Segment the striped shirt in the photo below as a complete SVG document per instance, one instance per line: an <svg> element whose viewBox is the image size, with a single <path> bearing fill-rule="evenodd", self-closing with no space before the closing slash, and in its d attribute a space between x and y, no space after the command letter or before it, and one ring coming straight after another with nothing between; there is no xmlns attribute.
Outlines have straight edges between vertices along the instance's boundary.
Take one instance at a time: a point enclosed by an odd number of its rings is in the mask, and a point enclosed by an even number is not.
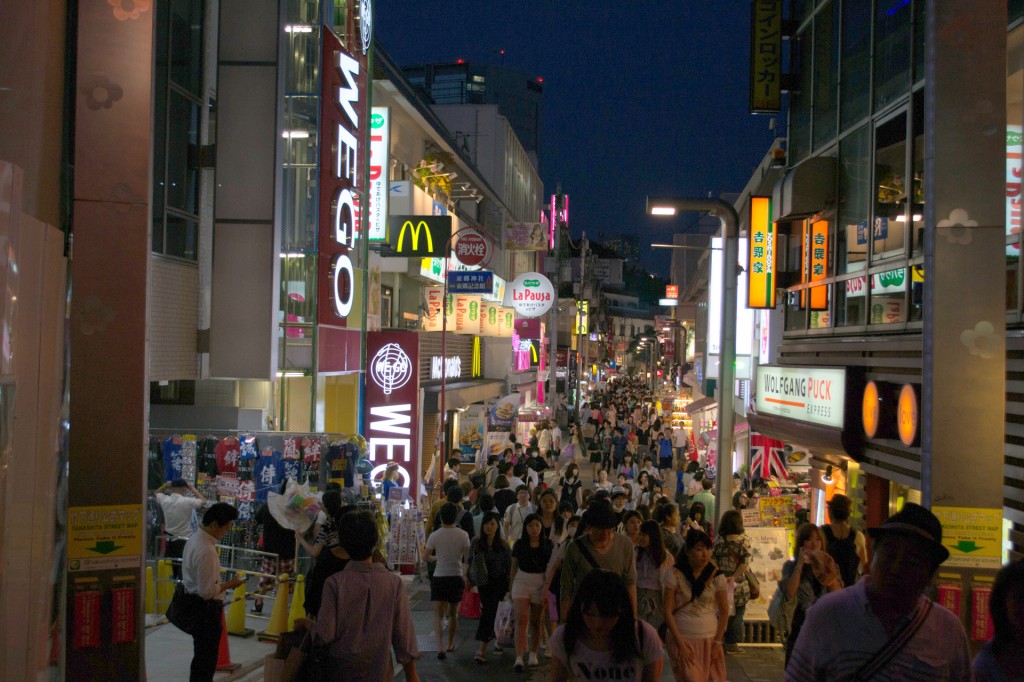
<svg viewBox="0 0 1024 682"><path fill-rule="evenodd" d="M851 680L856 672L889 641L890 636L871 608L867 596L865 578L855 585L823 596L809 609L786 671L785 681L790 682ZM971 680L970 657L966 632L956 615L938 604L934 604L920 629L895 657L871 679L875 682L898 681L902 682L950 680Z"/></svg>

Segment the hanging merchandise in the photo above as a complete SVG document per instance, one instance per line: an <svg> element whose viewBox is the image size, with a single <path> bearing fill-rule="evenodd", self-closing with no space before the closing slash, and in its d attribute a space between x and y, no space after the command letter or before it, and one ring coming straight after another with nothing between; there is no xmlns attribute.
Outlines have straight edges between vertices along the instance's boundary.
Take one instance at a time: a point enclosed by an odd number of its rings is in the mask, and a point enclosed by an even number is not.
<svg viewBox="0 0 1024 682"><path fill-rule="evenodd" d="M186 435L182 437L182 478L193 483L197 481L196 451L197 453L196 438L194 435Z"/></svg>
<svg viewBox="0 0 1024 682"><path fill-rule="evenodd" d="M238 474L241 444L238 438L231 436L222 440L215 447L215 453L218 475L230 475L234 476Z"/></svg>
<svg viewBox="0 0 1024 682"><path fill-rule="evenodd" d="M239 512L239 521L247 521L253 518L254 514L255 488L254 482L250 480L244 480L238 482L238 495L236 499L236 506Z"/></svg>
<svg viewBox="0 0 1024 682"><path fill-rule="evenodd" d="M169 482L183 477L183 470L184 464L182 452L183 444L181 435L174 435L164 441L162 445L164 462L164 471L165 481Z"/></svg>
<svg viewBox="0 0 1024 682"><path fill-rule="evenodd" d="M784 459L784 442L763 435L759 433L750 433L750 448L751 456L750 473L751 479L768 479L775 476L782 480L789 480L789 476Z"/></svg>
<svg viewBox="0 0 1024 682"><path fill-rule="evenodd" d="M293 436L286 436L283 440L283 449L282 453L285 460L300 460L299 439Z"/></svg>
<svg viewBox="0 0 1024 682"><path fill-rule="evenodd" d="M217 465L216 448L219 443L217 438L211 436L207 436L197 440L196 464L198 473L207 478L212 478L218 475L219 471Z"/></svg>
<svg viewBox="0 0 1024 682"><path fill-rule="evenodd" d="M277 492L284 478L283 458L281 453L267 446L255 461L253 469L256 488L256 502L261 503L267 503L269 494ZM293 480L297 480L296 476Z"/></svg>

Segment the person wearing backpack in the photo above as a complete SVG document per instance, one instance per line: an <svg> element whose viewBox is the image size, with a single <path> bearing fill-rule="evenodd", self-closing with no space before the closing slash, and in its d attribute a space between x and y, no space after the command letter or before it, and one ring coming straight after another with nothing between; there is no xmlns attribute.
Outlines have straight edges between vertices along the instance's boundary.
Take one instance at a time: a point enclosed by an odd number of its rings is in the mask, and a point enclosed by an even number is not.
<svg viewBox="0 0 1024 682"><path fill-rule="evenodd" d="M636 680L640 682L654 682L660 679L663 666L663 656L656 630L649 624L635 617L629 593L621 576L605 570L596 569L589 572L581 584L565 623L557 627L550 640L552 660L551 680L555 681L588 679L609 680Z"/></svg>
<svg viewBox="0 0 1024 682"><path fill-rule="evenodd" d="M867 574L867 553L864 535L851 527L849 520L852 508L852 500L845 495L836 494L827 502L831 522L822 527L826 538L826 549L838 565L844 585L850 586L857 582L858 572Z"/></svg>

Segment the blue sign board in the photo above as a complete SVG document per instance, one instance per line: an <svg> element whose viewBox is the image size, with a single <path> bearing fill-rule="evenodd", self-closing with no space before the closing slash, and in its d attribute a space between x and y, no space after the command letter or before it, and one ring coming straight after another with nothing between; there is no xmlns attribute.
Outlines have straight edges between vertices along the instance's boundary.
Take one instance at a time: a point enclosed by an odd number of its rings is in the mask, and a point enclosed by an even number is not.
<svg viewBox="0 0 1024 682"><path fill-rule="evenodd" d="M472 271L453 270L448 272L448 292L455 294L491 294L493 289L493 272L480 270Z"/></svg>

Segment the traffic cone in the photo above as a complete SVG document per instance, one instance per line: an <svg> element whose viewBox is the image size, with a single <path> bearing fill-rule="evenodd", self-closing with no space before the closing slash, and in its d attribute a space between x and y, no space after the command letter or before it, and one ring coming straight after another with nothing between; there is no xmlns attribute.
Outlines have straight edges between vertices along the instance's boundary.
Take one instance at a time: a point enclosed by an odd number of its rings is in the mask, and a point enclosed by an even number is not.
<svg viewBox="0 0 1024 682"><path fill-rule="evenodd" d="M295 619L305 618L304 602L305 598L304 593L304 575L298 575L295 579L296 581L295 590L292 596L287 625L288 631L295 631Z"/></svg>
<svg viewBox="0 0 1024 682"><path fill-rule="evenodd" d="M230 653L227 636L225 617L222 609L221 613L222 629L218 651L218 658L216 666L216 671L233 671L239 668L240 664L233 663L230 657Z"/></svg>
<svg viewBox="0 0 1024 682"><path fill-rule="evenodd" d="M145 612L148 614L156 614L156 592L155 594L156 585L154 581L154 572L152 566L147 566L145 570Z"/></svg>
<svg viewBox="0 0 1024 682"><path fill-rule="evenodd" d="M264 640L277 641L282 633L286 631L288 623L288 609L289 583L287 574L281 574L278 579L277 591L267 629L258 633L259 639Z"/></svg>
<svg viewBox="0 0 1024 682"><path fill-rule="evenodd" d="M253 635L255 631L246 626L246 617L245 613L246 599L246 586L244 583L236 587L232 594L232 600L228 608L226 623L227 625L227 633L232 636L249 637ZM238 577L245 578L245 573L237 573Z"/></svg>

